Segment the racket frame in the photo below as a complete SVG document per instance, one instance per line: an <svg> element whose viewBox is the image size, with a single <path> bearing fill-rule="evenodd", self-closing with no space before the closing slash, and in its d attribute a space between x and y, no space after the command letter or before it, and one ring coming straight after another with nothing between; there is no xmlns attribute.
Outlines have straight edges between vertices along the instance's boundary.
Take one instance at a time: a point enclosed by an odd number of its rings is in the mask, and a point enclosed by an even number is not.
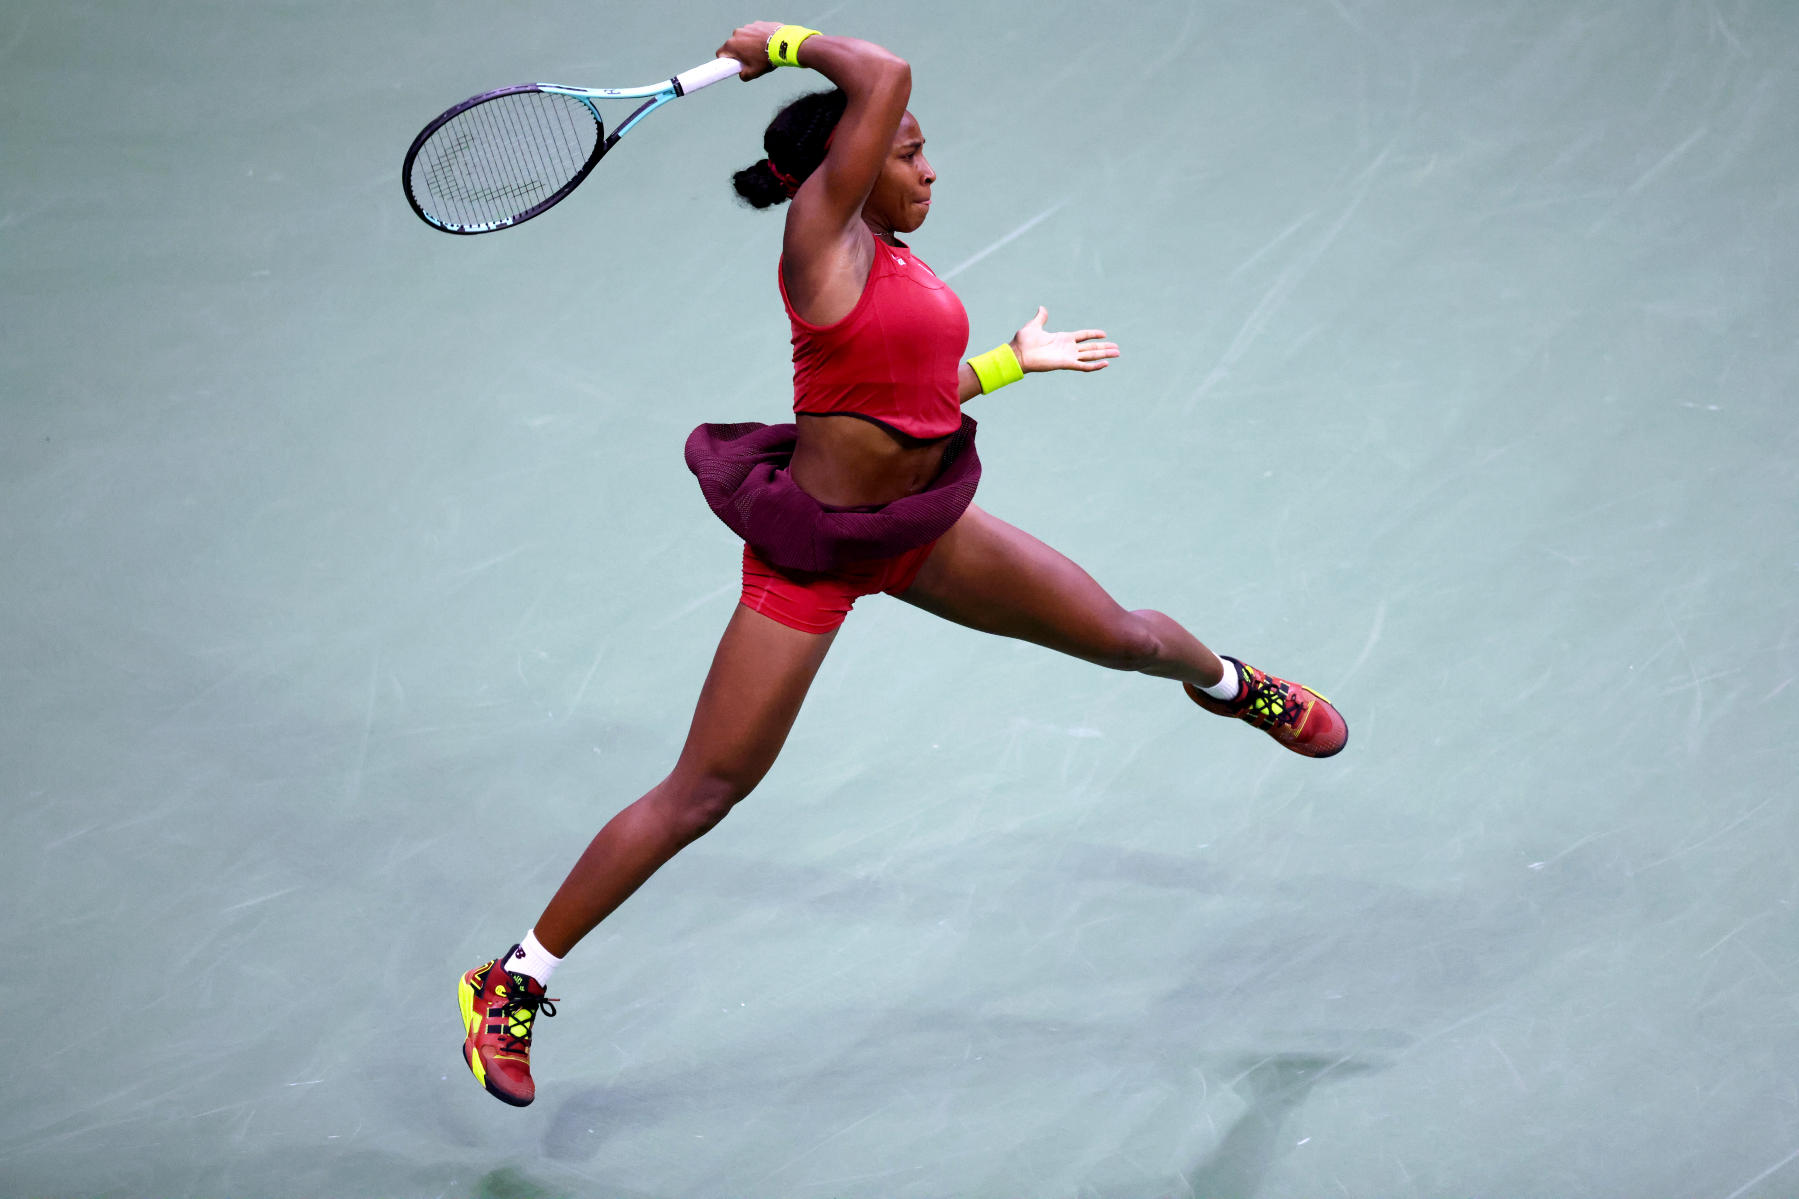
<svg viewBox="0 0 1799 1199"><path fill-rule="evenodd" d="M444 111L425 126L410 145L402 165L401 182L409 205L422 220L438 231L461 235L475 235L512 227L541 214L562 200L580 184L619 140L653 111L674 100L738 74L742 66L734 59L717 58L657 83L628 88L583 88L544 82L508 86L475 95ZM579 100L592 115L599 133L588 159L559 190L519 214L495 221L464 225L447 224L431 214L414 193L411 179L412 167L421 149L440 128L471 108L503 96L534 92L559 95ZM609 136L595 101L645 99Z"/></svg>

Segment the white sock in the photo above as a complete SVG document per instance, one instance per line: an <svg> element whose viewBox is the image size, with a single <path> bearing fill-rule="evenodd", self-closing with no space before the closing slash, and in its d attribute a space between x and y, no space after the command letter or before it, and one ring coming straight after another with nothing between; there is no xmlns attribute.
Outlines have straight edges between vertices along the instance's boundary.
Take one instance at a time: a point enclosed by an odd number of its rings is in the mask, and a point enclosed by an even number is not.
<svg viewBox="0 0 1799 1199"><path fill-rule="evenodd" d="M1224 670L1220 681L1214 685L1201 687L1200 690L1209 696L1222 701L1228 701L1236 698L1240 691L1238 667L1231 661L1220 657Z"/></svg>
<svg viewBox="0 0 1799 1199"><path fill-rule="evenodd" d="M512 954L504 966L508 971L528 975L547 987L553 972L562 960L548 952L536 938L532 929L526 933L518 948Z"/></svg>

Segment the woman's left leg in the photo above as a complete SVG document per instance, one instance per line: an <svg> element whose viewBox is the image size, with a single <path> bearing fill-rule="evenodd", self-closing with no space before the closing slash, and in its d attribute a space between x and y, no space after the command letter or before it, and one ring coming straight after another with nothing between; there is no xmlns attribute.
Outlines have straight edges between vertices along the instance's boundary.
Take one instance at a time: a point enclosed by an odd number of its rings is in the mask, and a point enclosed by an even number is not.
<svg viewBox="0 0 1799 1199"><path fill-rule="evenodd" d="M1231 659L1222 660L1171 617L1154 610L1126 611L1077 564L1036 539L974 506L938 542L900 598L934 614L981 631L1030 641L1104 666L1183 681L1188 697L1209 712L1242 720L1267 733L1286 749L1309 757L1329 757L1343 750L1347 739L1347 724L1328 700L1312 690ZM1229 684L1224 678L1227 667L1237 675Z"/></svg>
<svg viewBox="0 0 1799 1199"><path fill-rule="evenodd" d="M924 610L979 631L1025 640L1105 666L1177 680L1202 688L1219 684L1225 668L1219 657L1173 619L1156 610L1126 610L1077 564L1037 539L973 505L940 540L900 598Z"/></svg>

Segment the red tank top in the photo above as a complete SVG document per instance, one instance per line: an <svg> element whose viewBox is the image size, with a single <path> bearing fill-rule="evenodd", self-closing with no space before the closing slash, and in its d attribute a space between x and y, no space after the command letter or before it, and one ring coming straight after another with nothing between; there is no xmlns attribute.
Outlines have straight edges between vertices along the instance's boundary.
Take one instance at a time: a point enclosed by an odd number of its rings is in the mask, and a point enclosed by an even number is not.
<svg viewBox="0 0 1799 1199"><path fill-rule="evenodd" d="M970 332L967 315L957 296L908 248L877 241L867 282L855 308L843 319L829 326L811 325L795 313L781 278L782 298L791 322L794 372L794 412L808 414L848 414L868 419L911 437L933 439L955 432L961 424L957 377Z"/></svg>

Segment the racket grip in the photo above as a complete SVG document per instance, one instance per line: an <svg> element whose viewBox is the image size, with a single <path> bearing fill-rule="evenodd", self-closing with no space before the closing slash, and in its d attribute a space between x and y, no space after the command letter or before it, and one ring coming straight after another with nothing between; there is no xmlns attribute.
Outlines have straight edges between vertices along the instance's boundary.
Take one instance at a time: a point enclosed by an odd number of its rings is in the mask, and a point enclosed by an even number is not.
<svg viewBox="0 0 1799 1199"><path fill-rule="evenodd" d="M742 68L737 60L729 58L714 58L706 63L675 76L674 81L684 96L725 79L736 77Z"/></svg>

